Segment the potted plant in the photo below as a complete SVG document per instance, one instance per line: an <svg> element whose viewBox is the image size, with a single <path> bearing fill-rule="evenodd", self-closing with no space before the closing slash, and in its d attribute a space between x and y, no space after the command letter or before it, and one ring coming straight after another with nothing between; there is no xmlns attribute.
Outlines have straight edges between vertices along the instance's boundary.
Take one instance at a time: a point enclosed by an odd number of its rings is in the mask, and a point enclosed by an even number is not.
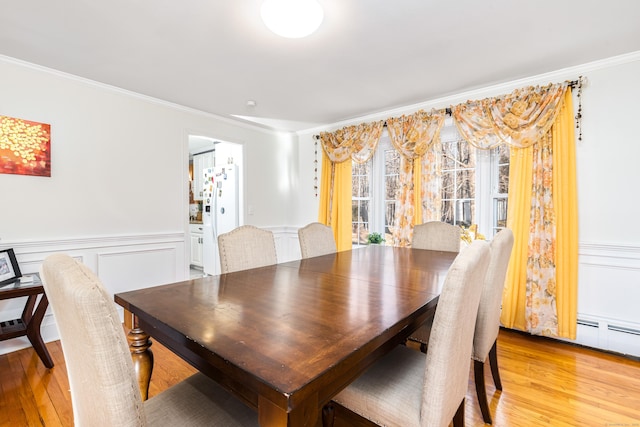
<svg viewBox="0 0 640 427"><path fill-rule="evenodd" d="M385 240L380 233L375 232L371 232L373 233L368 234L367 239L368 244L380 244L384 242L385 242Z"/></svg>

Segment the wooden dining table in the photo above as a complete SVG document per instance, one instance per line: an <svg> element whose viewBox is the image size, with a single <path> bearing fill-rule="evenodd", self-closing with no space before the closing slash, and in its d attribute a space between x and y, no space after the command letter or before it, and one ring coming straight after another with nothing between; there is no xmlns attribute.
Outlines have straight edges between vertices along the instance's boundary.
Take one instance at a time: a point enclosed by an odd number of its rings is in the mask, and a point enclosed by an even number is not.
<svg viewBox="0 0 640 427"><path fill-rule="evenodd" d="M129 339L134 360L140 367L137 372L145 372L144 364L152 363L148 358L149 335L258 411L260 426L314 426L318 424L324 404L365 371L371 364L405 340L418 327L433 316L444 279L457 253L372 245L367 247L253 269L116 294L114 300L136 317ZM141 388L148 387L148 379L141 379Z"/></svg>

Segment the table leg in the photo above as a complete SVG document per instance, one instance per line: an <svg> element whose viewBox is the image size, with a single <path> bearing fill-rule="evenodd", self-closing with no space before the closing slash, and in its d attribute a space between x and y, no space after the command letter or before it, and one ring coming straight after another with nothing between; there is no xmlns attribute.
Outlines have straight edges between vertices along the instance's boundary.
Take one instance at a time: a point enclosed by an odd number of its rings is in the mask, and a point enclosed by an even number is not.
<svg viewBox="0 0 640 427"><path fill-rule="evenodd" d="M43 340L41 334L41 324L47 308L48 306L48 300L45 294L43 294L34 312L32 309L36 296L34 295L30 296L27 305L30 308L29 313L22 316L26 321L26 334L34 349L45 366L49 369L53 368L54 364Z"/></svg>
<svg viewBox="0 0 640 427"><path fill-rule="evenodd" d="M152 344L148 335L141 329L136 327L129 332L127 337L132 358L142 398L144 400L148 400L148 392L153 366L153 354L150 348Z"/></svg>
<svg viewBox="0 0 640 427"><path fill-rule="evenodd" d="M261 427L292 426L304 426L315 427L318 422L319 411L317 398L317 394L302 404L288 412L262 396L258 396L258 413L259 423Z"/></svg>

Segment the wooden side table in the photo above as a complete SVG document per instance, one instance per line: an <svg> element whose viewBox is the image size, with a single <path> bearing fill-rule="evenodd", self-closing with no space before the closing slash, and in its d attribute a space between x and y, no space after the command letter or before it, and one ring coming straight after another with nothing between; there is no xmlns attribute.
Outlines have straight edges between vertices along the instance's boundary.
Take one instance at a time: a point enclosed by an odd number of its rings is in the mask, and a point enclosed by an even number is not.
<svg viewBox="0 0 640 427"><path fill-rule="evenodd" d="M24 277L19 279L14 282L0 286L0 300L10 299L20 297L27 296L27 300L21 317L18 319L0 322L0 341L23 336L27 336L37 354L45 366L50 369L54 366L53 362L44 342L42 339L40 330L42 321L48 305L48 301L38 274L29 274L34 280L25 283ZM42 295L36 306L37 299L40 294Z"/></svg>

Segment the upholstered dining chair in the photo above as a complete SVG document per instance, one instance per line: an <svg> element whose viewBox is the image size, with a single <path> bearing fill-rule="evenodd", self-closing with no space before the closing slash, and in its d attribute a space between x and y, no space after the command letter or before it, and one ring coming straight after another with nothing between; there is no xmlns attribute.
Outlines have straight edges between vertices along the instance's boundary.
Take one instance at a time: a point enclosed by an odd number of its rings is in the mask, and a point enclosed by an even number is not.
<svg viewBox="0 0 640 427"><path fill-rule="evenodd" d="M459 252L461 240L461 228L444 222L436 221L430 221L425 223L414 226L412 244L412 248L455 252Z"/></svg>
<svg viewBox="0 0 640 427"><path fill-rule="evenodd" d="M337 252L336 242L331 227L317 222L313 222L297 230L298 234L301 253L303 259L329 254Z"/></svg>
<svg viewBox="0 0 640 427"><path fill-rule="evenodd" d="M511 229L505 228L496 234L491 243L491 259L486 275L475 327L473 350L472 357L474 361L474 375L476 391L481 412L485 423L491 424L492 420L487 400L484 376L484 366L487 359L489 360L494 383L497 390L502 390L497 359L497 339L499 331L502 298L507 270L512 250L514 237Z"/></svg>
<svg viewBox="0 0 640 427"><path fill-rule="evenodd" d="M350 411L376 424L390 426L447 427L452 420L455 427L464 425L464 402L467 389L475 323L484 278L490 259L489 243L482 241L475 241L457 256L450 268L445 280L434 318L430 341L426 355L405 346L396 346L392 351L376 362L363 374L334 397L333 402ZM332 425L333 420L330 415L325 418L325 425ZM325 410L330 414L337 411Z"/></svg>
<svg viewBox="0 0 640 427"><path fill-rule="evenodd" d="M125 333L114 304L98 278L89 268L67 255L54 254L47 257L41 266L41 278L56 320L66 364L71 392L74 422L74 426L144 426L148 425L169 426L258 426L257 413L229 394L216 383L202 374L196 374L146 401L142 400Z"/></svg>
<svg viewBox="0 0 640 427"><path fill-rule="evenodd" d="M272 265L277 263L277 256L274 237L271 231L261 229L251 225L243 225L227 233L218 235L218 241L221 269L221 273L227 273L265 266Z"/></svg>
<svg viewBox="0 0 640 427"><path fill-rule="evenodd" d="M461 228L444 222L436 221L432 221L414 226L412 248L455 252L459 252L461 241ZM432 319L415 331L407 340L419 343L422 352L426 352L426 348L429 340L429 336L431 328Z"/></svg>

